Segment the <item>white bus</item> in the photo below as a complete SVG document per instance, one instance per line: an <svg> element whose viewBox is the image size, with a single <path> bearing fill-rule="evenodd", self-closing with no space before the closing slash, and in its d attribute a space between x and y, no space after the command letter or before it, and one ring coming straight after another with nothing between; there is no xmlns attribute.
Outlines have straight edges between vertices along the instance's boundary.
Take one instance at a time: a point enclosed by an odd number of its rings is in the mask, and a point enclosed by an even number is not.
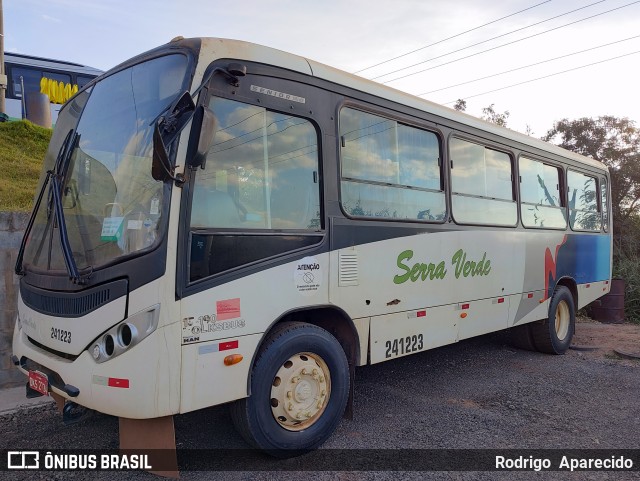
<svg viewBox="0 0 640 481"><path fill-rule="evenodd" d="M230 402L233 421L249 444L281 456L315 448L329 437L351 405L356 367L381 362L511 327L525 346L560 355L571 345L576 311L609 291L612 257L609 175L603 164L504 128L282 51L230 39L177 39L111 69L63 106L44 162L34 209L15 268L20 278L19 307L13 342L13 361L29 378L29 395L45 394L120 418L120 429L143 433L151 423L173 440L173 415Z"/></svg>
<svg viewBox="0 0 640 481"><path fill-rule="evenodd" d="M26 98L33 93L46 93L50 99L51 116L54 124L61 107L72 95L103 72L94 68L71 62L44 58L21 54L5 52L4 56L5 62L5 69L8 79L5 104L6 113L10 120L17 120L26 117L27 111Z"/></svg>

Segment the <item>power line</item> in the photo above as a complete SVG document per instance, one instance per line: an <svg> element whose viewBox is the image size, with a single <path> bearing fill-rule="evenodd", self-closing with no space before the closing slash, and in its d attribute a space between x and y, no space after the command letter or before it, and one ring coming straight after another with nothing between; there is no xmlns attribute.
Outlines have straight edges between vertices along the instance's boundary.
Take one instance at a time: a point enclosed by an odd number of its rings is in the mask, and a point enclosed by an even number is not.
<svg viewBox="0 0 640 481"><path fill-rule="evenodd" d="M599 0L595 2L581 7L546 19L508 32L473 44L423 61L378 76L372 78L371 80L374 80L418 65L462 51L468 49L517 32L539 25L584 9L608 0Z"/></svg>
<svg viewBox="0 0 640 481"><path fill-rule="evenodd" d="M405 78L415 75L447 65L495 50L510 45L532 38L560 29L572 25L600 16L635 4L640 3L640 0L637 0L633 2L587 17L541 32L494 47L459 58L442 64L405 75L382 83L386 84ZM420 63L424 63L434 59L430 59ZM450 55L448 53L442 56ZM395 72L397 72L404 69L400 69Z"/></svg>
<svg viewBox="0 0 640 481"><path fill-rule="evenodd" d="M640 37L640 35L635 36L620 40L583 50L538 62L493 74L467 81L418 94L416 96L422 96L460 86L495 77L509 73L539 65L571 56L580 54L602 48L627 41L638 38Z"/></svg>
<svg viewBox="0 0 640 481"><path fill-rule="evenodd" d="M592 63L555 73L524 81L488 91L468 96L462 97L466 99L472 98L496 92L525 84L544 79L570 72L589 67L622 58L640 53L640 50ZM444 105L455 103L458 99L441 104Z"/></svg>
<svg viewBox="0 0 640 481"><path fill-rule="evenodd" d="M547 0L527 8L503 17L497 19L449 37L403 54L397 56L362 69L353 73L357 74L375 67L392 61L409 55L432 46L439 44L465 34L495 23L518 14L550 2L552 0Z"/></svg>

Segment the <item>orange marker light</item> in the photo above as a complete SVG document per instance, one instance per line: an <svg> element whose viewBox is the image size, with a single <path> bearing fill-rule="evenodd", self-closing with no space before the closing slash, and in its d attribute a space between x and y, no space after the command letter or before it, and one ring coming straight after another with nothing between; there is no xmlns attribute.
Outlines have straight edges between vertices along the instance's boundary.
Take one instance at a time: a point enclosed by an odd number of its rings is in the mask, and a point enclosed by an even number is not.
<svg viewBox="0 0 640 481"><path fill-rule="evenodd" d="M243 356L239 354L234 354L227 356L224 358L224 362L225 366L230 366L238 363L242 361L243 360Z"/></svg>
<svg viewBox="0 0 640 481"><path fill-rule="evenodd" d="M464 319L465 318L467 317L467 313L464 312L460 314L460 317Z"/></svg>

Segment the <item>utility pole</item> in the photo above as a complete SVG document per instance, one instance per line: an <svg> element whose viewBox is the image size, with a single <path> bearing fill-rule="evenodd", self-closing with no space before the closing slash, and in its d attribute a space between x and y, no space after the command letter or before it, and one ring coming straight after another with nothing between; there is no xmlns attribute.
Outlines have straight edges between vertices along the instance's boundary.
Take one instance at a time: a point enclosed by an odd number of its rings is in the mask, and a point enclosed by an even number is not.
<svg viewBox="0 0 640 481"><path fill-rule="evenodd" d="M3 9L2 0L0 0L0 113L5 113L5 94L7 86L7 78L4 63L4 40L3 17Z"/></svg>

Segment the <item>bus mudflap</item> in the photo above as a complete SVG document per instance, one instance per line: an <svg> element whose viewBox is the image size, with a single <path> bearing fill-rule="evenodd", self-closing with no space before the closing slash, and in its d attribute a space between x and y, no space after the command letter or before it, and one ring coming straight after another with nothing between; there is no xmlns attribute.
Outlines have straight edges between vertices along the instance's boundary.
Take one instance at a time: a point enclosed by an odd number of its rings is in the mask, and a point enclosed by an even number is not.
<svg viewBox="0 0 640 481"><path fill-rule="evenodd" d="M157 418L145 419L139 419L119 418L119 436L120 450L148 454L149 466L158 466L162 469L152 469L148 471L159 476L178 479L179 475L178 469L173 416L166 416Z"/></svg>

